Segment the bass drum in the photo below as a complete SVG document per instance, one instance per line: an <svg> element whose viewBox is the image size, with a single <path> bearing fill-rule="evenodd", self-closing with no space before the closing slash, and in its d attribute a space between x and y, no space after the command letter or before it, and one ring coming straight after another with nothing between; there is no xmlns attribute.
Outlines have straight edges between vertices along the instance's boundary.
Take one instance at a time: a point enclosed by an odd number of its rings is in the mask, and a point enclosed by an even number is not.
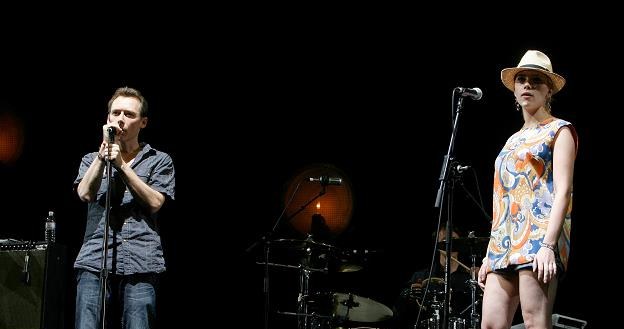
<svg viewBox="0 0 624 329"><path fill-rule="evenodd" d="M307 299L307 313L317 315L311 318L311 329L386 329L388 321L392 319L393 315L393 311L385 305L372 299L350 293L328 292L315 293Z"/></svg>

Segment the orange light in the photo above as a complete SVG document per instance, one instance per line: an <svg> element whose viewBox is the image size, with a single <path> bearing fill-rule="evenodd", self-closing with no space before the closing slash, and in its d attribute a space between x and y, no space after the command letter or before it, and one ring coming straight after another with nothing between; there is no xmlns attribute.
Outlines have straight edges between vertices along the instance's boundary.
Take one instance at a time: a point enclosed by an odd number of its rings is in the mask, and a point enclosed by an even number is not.
<svg viewBox="0 0 624 329"><path fill-rule="evenodd" d="M350 182L345 174L334 166L325 164L315 164L300 170L289 182L284 198L284 202L292 201L286 210L288 217L294 215L289 222L296 231L305 234L312 234L313 226L321 223L332 237L336 237L348 227L352 216L353 204L352 190ZM337 177L343 178L342 184L323 186L317 181L310 181L308 177L322 177L320 176ZM302 211L300 207L314 198L319 198ZM320 214L321 202L323 203L323 212Z"/></svg>
<svg viewBox="0 0 624 329"><path fill-rule="evenodd" d="M0 162L8 164L14 163L18 159L21 154L23 142L23 134L21 122L14 116L10 113L0 113Z"/></svg>

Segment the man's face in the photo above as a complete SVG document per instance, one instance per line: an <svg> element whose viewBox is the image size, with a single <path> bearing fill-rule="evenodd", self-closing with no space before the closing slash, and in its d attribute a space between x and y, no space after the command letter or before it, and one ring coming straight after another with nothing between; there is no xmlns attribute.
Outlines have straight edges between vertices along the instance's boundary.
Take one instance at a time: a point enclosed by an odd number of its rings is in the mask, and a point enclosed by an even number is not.
<svg viewBox="0 0 624 329"><path fill-rule="evenodd" d="M122 132L119 136L120 140L130 140L137 137L141 129L145 127L147 123L147 118L140 116L140 104L139 100L133 97L129 97L119 96L112 102L110 111L108 115L108 122L118 126Z"/></svg>

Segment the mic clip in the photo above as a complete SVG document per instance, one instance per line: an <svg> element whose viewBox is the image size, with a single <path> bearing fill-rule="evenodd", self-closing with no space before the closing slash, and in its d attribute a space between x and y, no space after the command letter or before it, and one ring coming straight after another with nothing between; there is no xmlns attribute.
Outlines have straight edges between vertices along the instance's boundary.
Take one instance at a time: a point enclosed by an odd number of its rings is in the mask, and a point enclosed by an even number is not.
<svg viewBox="0 0 624 329"><path fill-rule="evenodd" d="M314 177L310 177L309 180L311 182L319 182L322 186L333 185L341 185L343 181L342 178L338 177L321 176L317 178Z"/></svg>
<svg viewBox="0 0 624 329"><path fill-rule="evenodd" d="M463 174L466 171L472 168L470 167L472 166L463 166L459 164L454 168L459 174Z"/></svg>
<svg viewBox="0 0 624 329"><path fill-rule="evenodd" d="M470 169L472 169L472 167L468 165L462 165L459 161L452 159L451 158L450 167L450 168L452 175L457 176L463 175L463 173Z"/></svg>

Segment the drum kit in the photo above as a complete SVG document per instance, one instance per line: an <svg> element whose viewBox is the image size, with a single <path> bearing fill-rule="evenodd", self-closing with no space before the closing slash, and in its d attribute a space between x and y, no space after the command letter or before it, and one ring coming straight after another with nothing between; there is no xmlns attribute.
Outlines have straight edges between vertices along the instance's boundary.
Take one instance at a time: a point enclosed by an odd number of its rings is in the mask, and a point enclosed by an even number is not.
<svg viewBox="0 0 624 329"><path fill-rule="evenodd" d="M367 258L375 251L338 248L331 244L314 239L311 234L304 239L277 239L267 242L271 250L281 262L270 261L268 257L263 261L258 263L273 268L284 268L298 271L298 292L292 294L292 301L296 301L295 307L288 311L280 310L281 305L270 310L271 314L282 315L297 321L297 329L307 329L384 328L395 322L397 317L405 315L395 314L392 309L382 303L370 298L351 292L347 289L324 289L312 284L318 274L325 278L327 274L358 272L364 268ZM478 328L480 317L478 308L482 295L476 280L476 252L484 250L489 238L472 237L452 239L453 250L470 252L472 265L466 265L454 257L450 258L468 273L461 283L465 287L451 292L452 299L461 300L464 296L465 303L458 303L456 308L449 315L447 326L443 326L442 311L446 299L444 279L436 277L426 278L418 288L411 287L406 295L403 291L402 296L418 304L418 308L408 309L408 315L414 320L419 308L424 310L421 317L409 326L415 329L457 329ZM436 247L442 248L444 241L440 241ZM283 254L291 256L285 258Z"/></svg>
<svg viewBox="0 0 624 329"><path fill-rule="evenodd" d="M452 238L453 250L469 254L471 261L471 266L466 265L456 258L451 256L451 260L468 273L470 277L456 285L459 289L454 290L452 281L449 299L450 303L460 308L450 311L446 327L441 323L443 306L446 299L444 278L432 277L423 280L416 288L410 287L407 298L415 302L418 308L422 308L425 312L424 320L420 320L417 316L413 329L439 329L443 328L454 329L480 328L480 310L477 309L482 299L482 291L478 288L476 258L477 252L485 250L490 237L476 237L472 231L467 238ZM439 253L445 254L444 248L446 241L440 241L437 245ZM471 294L466 303L465 294ZM460 302L453 303L453 299L460 299ZM423 295L423 289L427 291ZM412 311L419 312L418 309Z"/></svg>
<svg viewBox="0 0 624 329"><path fill-rule="evenodd" d="M277 314L296 317L298 329L329 329L352 328L377 328L377 324L390 320L393 316L393 311L387 306L375 300L346 291L329 291L318 289L311 284L312 273L347 273L360 271L364 266L367 256L373 252L369 250L343 249L327 243L316 240L309 234L306 239L277 239L269 242L271 250L277 253L281 249L294 256L285 262L258 262L258 264L297 270L299 275L299 289L294 312L276 310Z"/></svg>

